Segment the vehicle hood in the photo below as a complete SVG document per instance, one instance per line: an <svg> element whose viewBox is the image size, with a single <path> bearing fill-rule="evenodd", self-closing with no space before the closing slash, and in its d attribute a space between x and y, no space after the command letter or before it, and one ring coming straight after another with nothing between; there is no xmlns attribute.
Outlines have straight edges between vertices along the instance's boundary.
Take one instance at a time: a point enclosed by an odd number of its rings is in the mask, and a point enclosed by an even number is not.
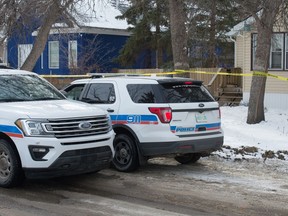
<svg viewBox="0 0 288 216"><path fill-rule="evenodd" d="M0 103L0 111L1 115L6 116L13 115L14 118L42 118L46 119L53 118L65 118L87 116L99 115L103 115L107 113L107 112L101 109L89 104L81 102L69 100L63 99L65 100L36 101L22 102L12 102Z"/></svg>

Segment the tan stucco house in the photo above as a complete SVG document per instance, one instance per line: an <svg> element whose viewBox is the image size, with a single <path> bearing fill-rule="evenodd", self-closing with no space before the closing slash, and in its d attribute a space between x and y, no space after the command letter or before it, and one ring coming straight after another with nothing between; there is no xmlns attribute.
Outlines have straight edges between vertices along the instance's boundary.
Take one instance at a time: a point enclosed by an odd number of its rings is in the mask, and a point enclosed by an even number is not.
<svg viewBox="0 0 288 216"><path fill-rule="evenodd" d="M253 65L257 40L257 31L254 25L254 17L250 17L235 26L227 35L234 41L234 57L235 61L234 66L242 68L243 73L252 73L253 69ZM268 73L279 76L288 78L288 30L284 31L285 30L275 27L274 30L273 37L271 41L271 47L270 56L269 69ZM267 78L265 97L264 103L265 107L269 108L288 109L288 81L285 81L270 77ZM248 103L249 99L249 95L252 76L243 76L243 102Z"/></svg>

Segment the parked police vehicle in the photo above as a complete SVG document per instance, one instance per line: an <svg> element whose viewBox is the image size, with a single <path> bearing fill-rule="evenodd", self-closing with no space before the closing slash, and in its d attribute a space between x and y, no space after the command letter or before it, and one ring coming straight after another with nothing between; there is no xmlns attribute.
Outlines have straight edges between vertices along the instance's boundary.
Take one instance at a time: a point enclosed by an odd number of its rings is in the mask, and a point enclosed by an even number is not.
<svg viewBox="0 0 288 216"><path fill-rule="evenodd" d="M142 163L144 164L148 158L165 155L172 155L179 162L184 164L187 163L196 162L201 156L208 155L212 152L221 148L223 144L223 132L221 128L221 118L219 105L200 81L184 78L122 76L101 78L80 79L73 82L68 86L63 89L66 93L68 98L86 102L109 111L116 136L114 140L115 156L113 160L113 164L118 171L133 171Z"/></svg>
<svg viewBox="0 0 288 216"><path fill-rule="evenodd" d="M5 187L12 187L22 182L24 177L31 178L46 178L77 174L97 171L108 167L114 155L113 143L114 135L110 118L107 112L94 106L84 103L68 100L54 87L49 83L34 73L20 70L0 69L0 186Z"/></svg>

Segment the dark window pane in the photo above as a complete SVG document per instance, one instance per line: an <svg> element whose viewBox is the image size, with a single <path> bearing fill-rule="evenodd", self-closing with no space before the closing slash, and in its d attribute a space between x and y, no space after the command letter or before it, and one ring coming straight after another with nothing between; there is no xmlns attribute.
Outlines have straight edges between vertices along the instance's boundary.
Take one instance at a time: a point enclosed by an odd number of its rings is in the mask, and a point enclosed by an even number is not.
<svg viewBox="0 0 288 216"><path fill-rule="evenodd" d="M209 102L214 101L214 100L203 86L183 85L179 85L173 86L163 86L164 91L164 95L168 103L182 103L201 102Z"/></svg>
<svg viewBox="0 0 288 216"><path fill-rule="evenodd" d="M288 52L286 52L286 69L288 69Z"/></svg>
<svg viewBox="0 0 288 216"><path fill-rule="evenodd" d="M138 103L155 103L155 95L153 90L152 85L148 84L131 84L127 86L127 87L129 94L133 102Z"/></svg>
<svg viewBox="0 0 288 216"><path fill-rule="evenodd" d="M278 69L282 67L281 65L282 61L282 52L272 52L272 57L271 68L275 68L275 69L279 68Z"/></svg>
<svg viewBox="0 0 288 216"><path fill-rule="evenodd" d="M113 84L109 83L94 83L96 84L91 84L91 86L89 88L87 96L84 99L83 97L84 101L91 103L100 103L109 104L114 103L116 99L115 97L115 93Z"/></svg>
<svg viewBox="0 0 288 216"><path fill-rule="evenodd" d="M75 100L79 100L80 95L83 90L84 86L84 84L78 84L80 85L75 85L71 86L65 90L67 92L66 97L67 95L67 98Z"/></svg>
<svg viewBox="0 0 288 216"><path fill-rule="evenodd" d="M209 102L214 101L213 97L209 93L203 86L191 85L173 85L173 83L168 85L163 85L135 84L128 85L127 88L131 98L135 103L180 103L201 102Z"/></svg>

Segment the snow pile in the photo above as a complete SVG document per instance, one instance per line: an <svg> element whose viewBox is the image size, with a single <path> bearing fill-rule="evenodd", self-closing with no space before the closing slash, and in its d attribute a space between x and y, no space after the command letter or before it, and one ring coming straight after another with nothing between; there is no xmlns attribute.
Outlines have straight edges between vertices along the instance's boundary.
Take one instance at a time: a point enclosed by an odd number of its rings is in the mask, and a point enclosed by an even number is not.
<svg viewBox="0 0 288 216"><path fill-rule="evenodd" d="M265 115L266 120L258 124L250 125L246 123L247 117L248 107L242 106L234 107L230 107L221 107L222 119L222 127L224 131L224 145L222 151L218 151L215 153L224 158L236 160L256 158L264 158L265 161L268 158L276 158L284 160L288 160L288 111L282 110L266 110Z"/></svg>

